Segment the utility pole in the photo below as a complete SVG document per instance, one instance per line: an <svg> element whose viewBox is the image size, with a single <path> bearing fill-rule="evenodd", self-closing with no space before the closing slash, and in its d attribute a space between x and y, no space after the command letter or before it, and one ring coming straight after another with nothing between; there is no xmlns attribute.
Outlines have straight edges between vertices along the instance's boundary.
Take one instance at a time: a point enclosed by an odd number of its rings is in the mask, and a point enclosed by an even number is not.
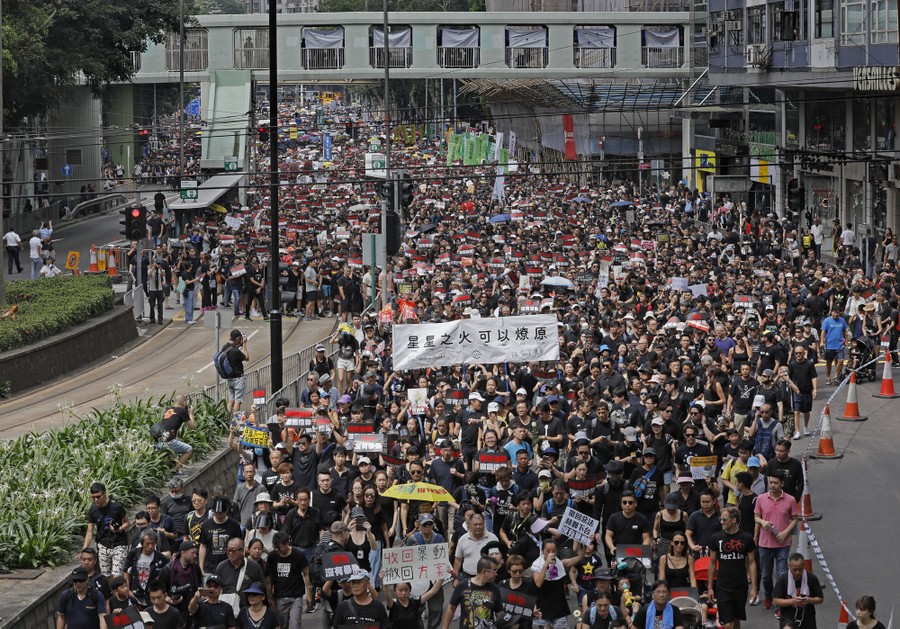
<svg viewBox="0 0 900 629"><path fill-rule="evenodd" d="M5 173L3 157L3 152L5 141L3 138L3 114L2 65L0 65L0 187L1 189ZM5 306L6 302L5 269L3 264L0 264L0 306ZM3 200L2 194L0 194L0 239L6 232L3 225L4 221L3 213L5 204ZM0 56L2 56L3 45L2 30L3 26L2 13L2 0L0 0Z"/></svg>
<svg viewBox="0 0 900 629"><path fill-rule="evenodd" d="M269 0L269 84L270 90L269 99L270 127L269 131L270 153L270 220L271 224L269 274L269 281L272 299L270 315L270 366L272 394L283 387L283 373L282 326L279 276L279 172L278 149L277 62L277 14L275 0Z"/></svg>
<svg viewBox="0 0 900 629"><path fill-rule="evenodd" d="M184 101L185 100L184 85L184 66L185 56L184 52L185 40L184 19L185 21L184 6L184 0L180 0L179 42L179 97L180 101L179 108L179 172L178 176L179 182L184 178L185 160L184 148L185 138L184 121L186 105Z"/></svg>
<svg viewBox="0 0 900 629"><path fill-rule="evenodd" d="M385 165L385 180L394 185L391 172L390 98L389 79L390 55L389 34L388 29L389 23L388 0L383 0L383 34L384 56L384 103ZM382 291L382 308L391 304L389 297L389 274L390 260L387 250L387 224L388 202L386 197L382 200L381 219L381 229L385 250L385 266L383 270ZM376 281L375 271L373 267L373 288Z"/></svg>

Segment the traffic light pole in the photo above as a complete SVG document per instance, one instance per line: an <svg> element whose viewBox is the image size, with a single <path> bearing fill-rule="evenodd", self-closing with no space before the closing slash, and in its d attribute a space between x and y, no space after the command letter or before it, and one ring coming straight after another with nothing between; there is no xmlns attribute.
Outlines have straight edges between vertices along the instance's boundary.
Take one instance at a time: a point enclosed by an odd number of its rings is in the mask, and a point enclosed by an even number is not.
<svg viewBox="0 0 900 629"><path fill-rule="evenodd" d="M389 77L390 57L389 32L389 19L388 0L383 0L383 33L384 55L384 106L385 164L385 181L392 184L393 179L391 169L390 101ZM382 287L382 308L391 304L389 296L389 273L390 259L388 254L387 237L388 220L387 215L389 205L388 198L382 200L381 229L385 250L385 266L383 270ZM378 278L373 266L373 290Z"/></svg>
<svg viewBox="0 0 900 629"><path fill-rule="evenodd" d="M269 131L270 153L270 216L271 228L270 243L269 278L272 300L270 315L270 368L272 393L281 390L283 383L282 319L279 276L279 196L278 125L277 76L277 11L275 2L270 1L268 30L269 44L269 102L270 120Z"/></svg>

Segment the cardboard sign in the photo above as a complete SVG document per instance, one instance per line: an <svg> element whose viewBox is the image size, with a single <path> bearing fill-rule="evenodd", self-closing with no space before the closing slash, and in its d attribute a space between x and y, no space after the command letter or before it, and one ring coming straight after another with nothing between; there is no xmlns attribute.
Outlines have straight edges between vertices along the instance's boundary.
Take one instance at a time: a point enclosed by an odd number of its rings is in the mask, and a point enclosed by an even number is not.
<svg viewBox="0 0 900 629"><path fill-rule="evenodd" d="M381 453L384 446L384 435L382 434L372 433L374 434L358 434L353 437L354 447L354 452Z"/></svg>
<svg viewBox="0 0 900 629"><path fill-rule="evenodd" d="M428 408L428 388L411 388L407 390L407 398L410 402L409 413L413 415L426 415Z"/></svg>
<svg viewBox="0 0 900 629"><path fill-rule="evenodd" d="M504 452L500 452L496 453L486 453L480 454L478 458L479 464L479 471L483 473L491 473L495 472L502 467L509 467L510 461L508 454Z"/></svg>
<svg viewBox="0 0 900 629"><path fill-rule="evenodd" d="M620 561L626 558L633 557L641 560L645 567L649 567L651 560L651 549L649 545L623 545L625 544L616 547L616 560Z"/></svg>
<svg viewBox="0 0 900 629"><path fill-rule="evenodd" d="M504 588L500 588L501 600L504 612L512 617L517 616L525 618L531 618L537 601L537 597L526 594L519 590L511 590Z"/></svg>
<svg viewBox="0 0 900 629"><path fill-rule="evenodd" d="M269 444L270 434L267 428L249 426L244 428L242 435L242 445L250 447L257 447L268 448Z"/></svg>
<svg viewBox="0 0 900 629"><path fill-rule="evenodd" d="M253 390L253 403L257 405L262 405L266 403L266 393L264 389L258 390Z"/></svg>
<svg viewBox="0 0 900 629"><path fill-rule="evenodd" d="M300 433L313 427L314 421L312 409L307 408L297 409L288 408L285 412L286 417L285 426L298 429Z"/></svg>
<svg viewBox="0 0 900 629"><path fill-rule="evenodd" d="M353 554L347 551L328 552L322 555L322 565L325 579L328 580L336 579L353 574L359 571L359 566Z"/></svg>
<svg viewBox="0 0 900 629"><path fill-rule="evenodd" d="M689 462L692 478L697 479L704 480L708 477L715 477L715 469L717 462L717 457L713 455L703 457L695 456L690 458Z"/></svg>
<svg viewBox="0 0 900 629"><path fill-rule="evenodd" d="M584 544L588 544L598 529L601 522L591 517L581 513L575 509L567 506L560 523L558 529L562 535L569 537Z"/></svg>
<svg viewBox="0 0 900 629"><path fill-rule="evenodd" d="M431 544L382 549L383 584L391 584L423 580L428 581L442 580L449 576L450 566L447 543Z"/></svg>

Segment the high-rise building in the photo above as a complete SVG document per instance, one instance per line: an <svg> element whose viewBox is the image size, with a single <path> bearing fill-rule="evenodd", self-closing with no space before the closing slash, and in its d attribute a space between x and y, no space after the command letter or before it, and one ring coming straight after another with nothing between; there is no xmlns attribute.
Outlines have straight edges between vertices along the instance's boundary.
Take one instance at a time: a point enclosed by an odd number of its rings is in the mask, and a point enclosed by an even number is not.
<svg viewBox="0 0 900 629"><path fill-rule="evenodd" d="M315 12L318 8L319 0L274 0L277 13L308 13ZM247 13L268 13L269 9L269 0L245 0Z"/></svg>

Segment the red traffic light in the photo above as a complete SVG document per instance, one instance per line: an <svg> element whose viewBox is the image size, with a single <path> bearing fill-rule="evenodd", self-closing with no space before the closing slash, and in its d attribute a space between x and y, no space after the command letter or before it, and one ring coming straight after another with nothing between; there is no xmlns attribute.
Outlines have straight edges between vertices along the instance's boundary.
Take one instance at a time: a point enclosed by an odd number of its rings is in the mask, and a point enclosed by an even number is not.
<svg viewBox="0 0 900 629"><path fill-rule="evenodd" d="M131 213L132 217L136 219L140 217L142 212L140 208L132 208Z"/></svg>
<svg viewBox="0 0 900 629"><path fill-rule="evenodd" d="M139 130L139 135L142 136L148 136L150 132L149 131L148 129L143 129Z"/></svg>

